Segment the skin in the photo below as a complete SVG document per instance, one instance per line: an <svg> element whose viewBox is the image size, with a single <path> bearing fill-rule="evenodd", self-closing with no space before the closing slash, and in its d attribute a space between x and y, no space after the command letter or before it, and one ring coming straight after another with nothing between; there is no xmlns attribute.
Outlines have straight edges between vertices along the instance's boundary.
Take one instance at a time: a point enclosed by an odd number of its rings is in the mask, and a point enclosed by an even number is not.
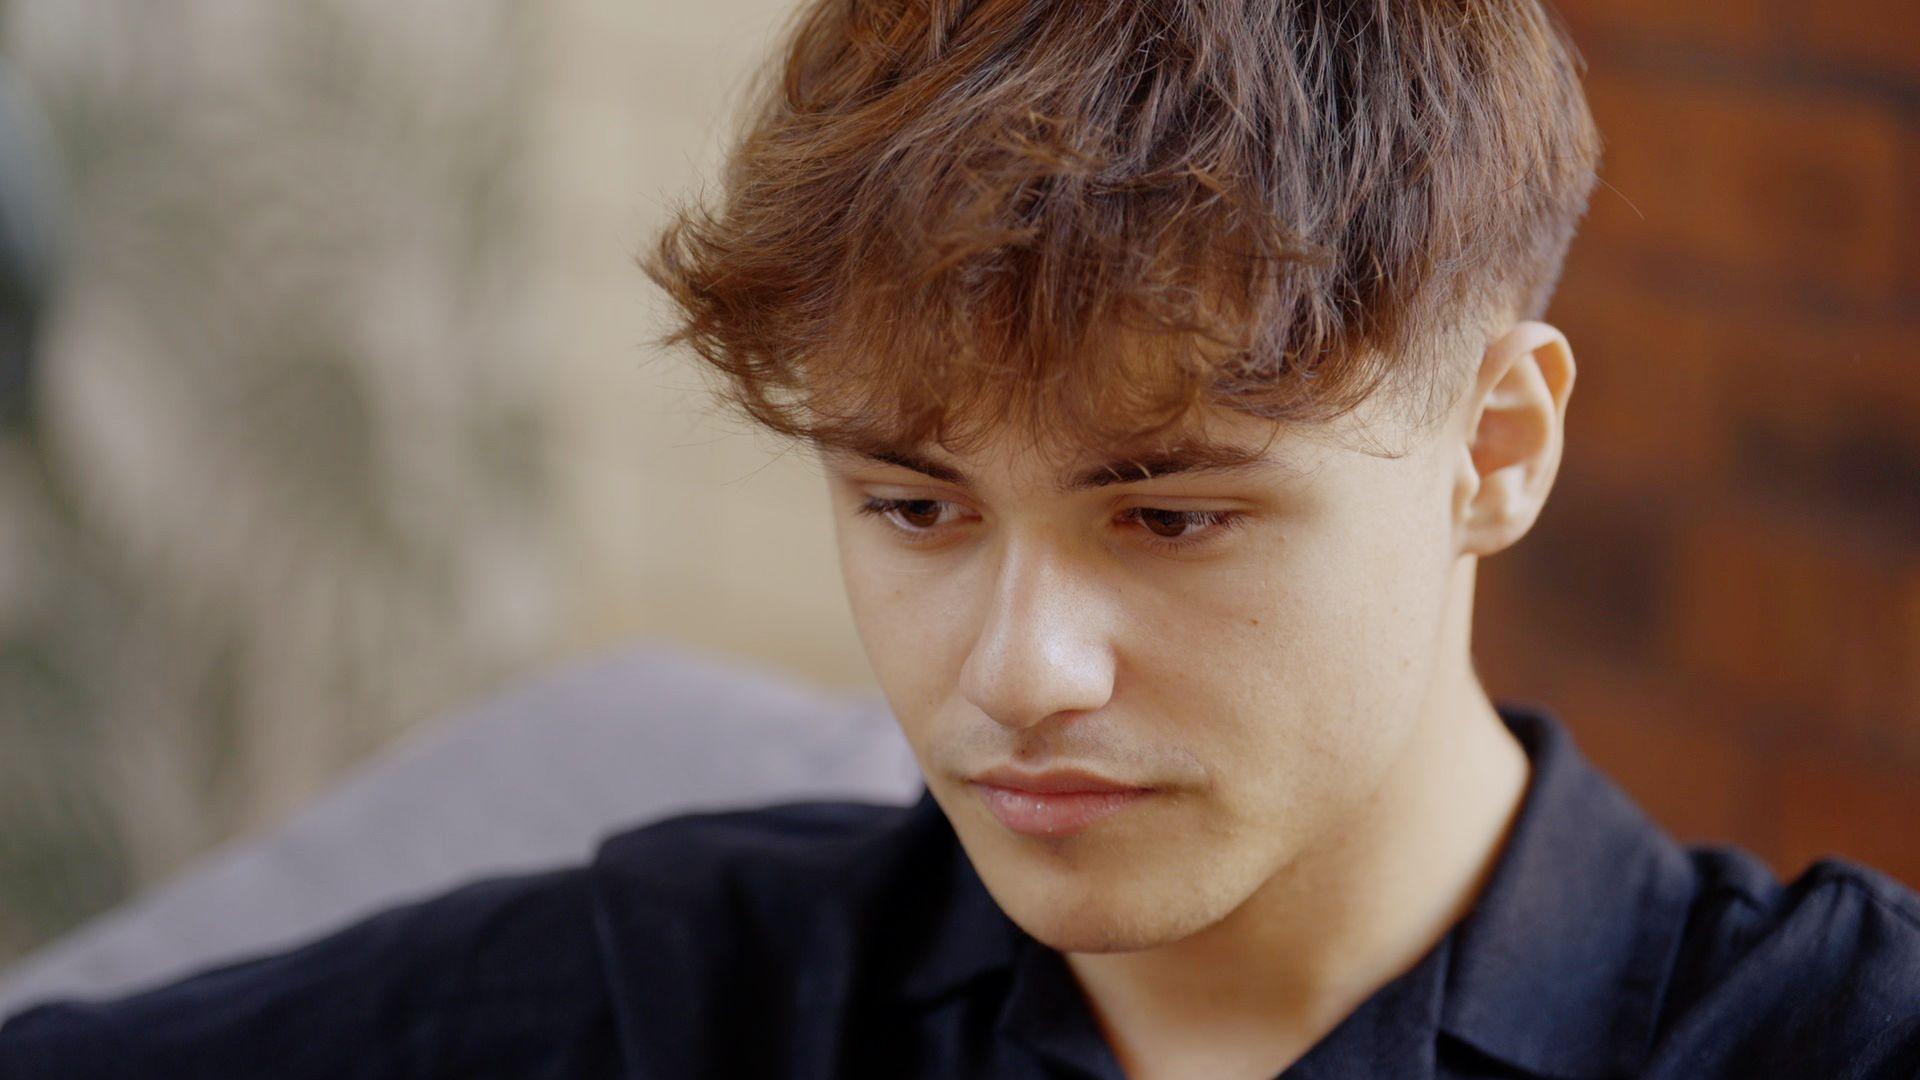
<svg viewBox="0 0 1920 1080"><path fill-rule="evenodd" d="M1272 1076L1302 1055L1372 992L1415 963L1472 904L1524 793L1528 763L1474 675L1469 644L1476 561L1519 540L1541 511L1557 470L1575 364L1563 334L1542 322L1517 322L1485 344L1470 383L1439 424L1416 431L1373 402L1324 429L1291 429L1220 410L1201 413L1197 433L1212 441L1268 448L1258 466L1233 472L1172 474L1064 494L1056 486L1088 460L1031 450L1009 436L967 457L922 450L962 477L951 481L847 452L823 452L847 594L869 661L936 798L992 897L1024 931L1063 953L1128 1076ZM1013 834L988 812L966 779L994 765L1074 766L1157 791L1080 833L1049 838ZM884 515L859 511L871 498L913 501ZM1234 527L1181 511L1236 511Z"/></svg>

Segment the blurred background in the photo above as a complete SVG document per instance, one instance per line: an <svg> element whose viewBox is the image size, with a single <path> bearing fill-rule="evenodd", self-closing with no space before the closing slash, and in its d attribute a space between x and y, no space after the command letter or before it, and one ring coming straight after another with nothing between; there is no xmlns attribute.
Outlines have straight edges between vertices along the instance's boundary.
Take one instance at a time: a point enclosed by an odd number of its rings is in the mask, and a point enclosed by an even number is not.
<svg viewBox="0 0 1920 1080"><path fill-rule="evenodd" d="M1589 62L1588 95L1607 146L1601 181L1553 308L1580 361L1560 479L1537 528L1518 546L1483 564L1474 652L1489 690L1532 697L1559 708L1588 754L1681 838L1739 842L1788 875L1827 852L1860 859L1920 888L1920 357L1920 9L1888 0L1812 4L1743 0L1708 5L1629 0L1562 0L1559 6Z"/></svg>
<svg viewBox="0 0 1920 1080"><path fill-rule="evenodd" d="M0 0L0 965L175 872L214 844L266 829L406 732L537 671L638 638L726 653L828 688L872 686L841 595L820 480L801 458L712 415L690 363L646 348L662 312L630 258L673 199L710 176L743 81L790 6L787 0L303 0ZM1738 842L1789 874L1819 854L1844 853L1920 886L1920 379L1912 360L1920 316L1920 16L1884 0L1813 5L1569 0L1561 6L1590 62L1589 93L1608 145L1603 182L1554 309L1581 362L1560 483L1534 534L1483 567L1475 654L1491 693L1551 706L1594 758L1682 838Z"/></svg>

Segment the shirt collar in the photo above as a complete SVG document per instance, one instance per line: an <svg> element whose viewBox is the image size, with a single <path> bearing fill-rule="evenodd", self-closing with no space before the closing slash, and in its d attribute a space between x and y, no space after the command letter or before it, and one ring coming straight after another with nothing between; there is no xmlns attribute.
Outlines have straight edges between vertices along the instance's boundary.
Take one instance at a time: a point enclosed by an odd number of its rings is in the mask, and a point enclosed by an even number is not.
<svg viewBox="0 0 1920 1080"><path fill-rule="evenodd" d="M1615 1075L1635 1069L1648 1050L1692 895L1687 855L1612 782L1584 759L1556 717L1544 706L1504 703L1499 712L1530 755L1532 767L1525 799L1480 900L1454 930L1455 944L1441 1027L1484 1052L1539 1073L1570 1078Z"/></svg>
<svg viewBox="0 0 1920 1080"><path fill-rule="evenodd" d="M1555 715L1543 706L1502 701L1496 710L1525 748L1532 766L1523 802L1482 895L1450 934L1438 1027L1483 1053L1538 1074L1572 1080L1631 1072L1647 1052L1691 895L1686 855L1628 797L1584 759ZM911 812L917 826L936 832L950 852L948 889L928 947L901 986L907 999L930 1002L990 972L1007 972L1042 948L1007 918L984 888L931 795L924 790Z"/></svg>

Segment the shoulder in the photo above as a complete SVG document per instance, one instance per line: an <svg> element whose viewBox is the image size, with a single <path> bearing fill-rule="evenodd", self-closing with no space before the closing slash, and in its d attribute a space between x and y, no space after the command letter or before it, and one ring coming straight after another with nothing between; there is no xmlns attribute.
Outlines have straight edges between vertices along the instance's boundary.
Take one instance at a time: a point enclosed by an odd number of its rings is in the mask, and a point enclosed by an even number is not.
<svg viewBox="0 0 1920 1080"><path fill-rule="evenodd" d="M932 928L950 913L966 863L937 805L925 795L912 807L852 802L808 802L676 817L611 838L601 846L594 864L593 888L610 983L622 1020L629 1066L646 1075L769 1075L794 1058L832 1062L859 1025L874 1023L924 958Z"/></svg>
<svg viewBox="0 0 1920 1080"><path fill-rule="evenodd" d="M533 1054L549 1069L557 1045L589 1075L610 1050L611 1030L594 946L585 868L574 867L485 879L374 913L294 948L209 967L173 982L109 1000L62 1000L29 1007L0 1025L0 1075L23 1079L45 1076L505 1076L530 1074Z"/></svg>
<svg viewBox="0 0 1920 1080"><path fill-rule="evenodd" d="M939 809L925 795L916 807L841 801L792 802L750 809L682 814L608 836L585 865L489 878L376 912L287 950L224 963L139 992L104 1000L60 1000L29 1007L0 1023L0 1077L22 1080L59 1076L492 1077L606 1075L630 1046L624 1026L643 1021L657 1047L684 1047L725 1034L720 1004L775 993L810 994L850 972L854 951L887 953L894 934L933 908L956 864Z"/></svg>
<svg viewBox="0 0 1920 1080"><path fill-rule="evenodd" d="M790 801L752 808L684 813L616 834L600 843L592 866L596 875L634 879L662 891L710 889L745 879L764 879L774 884L788 879L819 880L821 875L859 875L878 869L874 860L887 860L889 852L912 846L907 836L925 821L923 808L845 800Z"/></svg>
<svg viewBox="0 0 1920 1080"><path fill-rule="evenodd" d="M1777 879L1754 857L1735 848L1699 846L1688 850L1700 881L1667 990L1661 1049L1669 1062L1713 1062L1737 1075L1864 1077L1920 1075L1920 895L1873 868L1835 857L1815 861L1786 883Z"/></svg>
<svg viewBox="0 0 1920 1080"><path fill-rule="evenodd" d="M616 835L601 843L592 866L592 888L607 931L619 939L635 940L665 935L683 940L696 926L715 950L752 941L758 963L777 962L781 954L799 951L818 957L826 950L852 948L853 942L833 939L837 932L878 931L887 920L882 907L937 873L949 858L945 821L929 796L912 806L846 801L791 802L748 809L683 814Z"/></svg>

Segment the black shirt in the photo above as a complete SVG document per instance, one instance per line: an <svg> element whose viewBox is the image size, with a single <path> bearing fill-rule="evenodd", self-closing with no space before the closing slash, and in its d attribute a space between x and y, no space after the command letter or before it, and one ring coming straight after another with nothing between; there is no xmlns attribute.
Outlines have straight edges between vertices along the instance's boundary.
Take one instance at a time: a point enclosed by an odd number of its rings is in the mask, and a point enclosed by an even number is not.
<svg viewBox="0 0 1920 1080"><path fill-rule="evenodd" d="M939 808L925 792L911 808L827 801L680 816L609 837L586 866L486 880L372 916L290 951L220 966L159 988L104 1003L64 1002L29 1008L0 1027L0 1077L705 1077L1121 1077L1063 957L1021 932L987 895ZM1500 704L1500 711L1534 765L1520 814L1478 904L1435 948L1374 994L1283 1075L1292 1078L1920 1077L1920 897L1872 869L1838 860L1818 861L1785 885L1738 848L1677 845L1580 756L1555 717L1542 708Z"/></svg>

